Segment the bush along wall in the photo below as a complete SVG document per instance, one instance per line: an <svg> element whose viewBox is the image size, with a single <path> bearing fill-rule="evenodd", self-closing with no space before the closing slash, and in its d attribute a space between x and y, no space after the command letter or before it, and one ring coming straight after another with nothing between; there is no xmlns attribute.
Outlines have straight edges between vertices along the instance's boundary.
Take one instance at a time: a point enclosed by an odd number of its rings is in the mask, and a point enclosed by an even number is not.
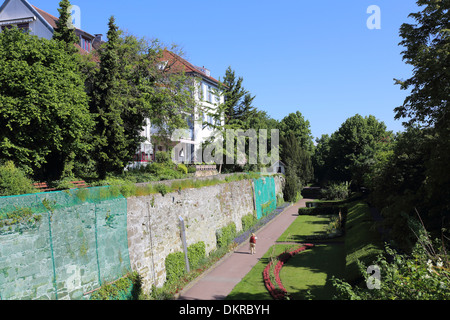
<svg viewBox="0 0 450 320"><path fill-rule="evenodd" d="M180 278L186 274L186 268L185 257L184 252L176 252L168 255L165 260L166 275L166 279L168 283L176 281ZM205 257L206 252L205 243L202 241L187 247L189 264L191 269L196 269L200 263Z"/></svg>
<svg viewBox="0 0 450 320"><path fill-rule="evenodd" d="M228 246L233 240L235 238L236 234L236 226L234 222L233 222L228 225L218 230L217 230L216 234L217 242L217 247L219 248Z"/></svg>

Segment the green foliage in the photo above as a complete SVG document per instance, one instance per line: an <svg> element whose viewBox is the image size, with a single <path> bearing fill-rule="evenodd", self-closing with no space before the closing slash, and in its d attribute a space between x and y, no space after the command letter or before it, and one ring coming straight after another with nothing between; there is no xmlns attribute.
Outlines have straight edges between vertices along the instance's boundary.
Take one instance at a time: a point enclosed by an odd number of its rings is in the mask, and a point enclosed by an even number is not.
<svg viewBox="0 0 450 320"><path fill-rule="evenodd" d="M289 168L287 171L286 180L283 191L284 199L289 202L293 202L294 203L301 199L301 193L302 187L301 182L298 176L296 176Z"/></svg>
<svg viewBox="0 0 450 320"><path fill-rule="evenodd" d="M186 267L184 259L184 253L182 252L174 252L176 253L171 253L166 257L165 262L166 278L167 282L171 282L176 280L181 277L186 273Z"/></svg>
<svg viewBox="0 0 450 320"><path fill-rule="evenodd" d="M403 40L399 43L406 49L402 52L404 61L413 67L413 75L405 81L397 80L397 84L401 85L401 90L410 90L410 94L406 98L402 106L396 107L396 119L409 118L408 124L421 123L431 125L435 123L444 121L448 122L447 116L448 108L448 98L450 94L450 72L448 68L450 49L450 33L448 12L450 8L450 3L446 1L436 1L418 0L417 5L424 8L419 13L411 13L409 17L415 19L414 23L404 23L400 28L400 35Z"/></svg>
<svg viewBox="0 0 450 320"><path fill-rule="evenodd" d="M301 215L337 215L340 213L344 214L347 211L345 206L323 206L319 207L306 207L308 208L303 207L298 209L298 214Z"/></svg>
<svg viewBox="0 0 450 320"><path fill-rule="evenodd" d="M168 164L172 163L171 157L169 152L161 151L157 151L155 155L155 162L158 163L164 164Z"/></svg>
<svg viewBox="0 0 450 320"><path fill-rule="evenodd" d="M65 51L65 44L59 41L48 40L24 33L16 28L0 32L0 92L0 159L12 160L29 174L47 181L59 179L66 165L78 155L88 152L91 148L88 138L91 132L93 121L88 109L88 101L83 80L76 61L73 56Z"/></svg>
<svg viewBox="0 0 450 320"><path fill-rule="evenodd" d="M164 184L158 184L154 186L154 189L158 192L162 194L163 196L168 193L172 191L171 187L168 186Z"/></svg>
<svg viewBox="0 0 450 320"><path fill-rule="evenodd" d="M358 114L347 119L340 127L340 128L329 137L325 135L319 140L314 157L314 161L318 175L322 182L331 181L351 181L353 186L358 188L364 185L364 177L369 173L376 164L374 155L389 147L389 143L392 133L386 130L385 124L379 121L372 115L364 117Z"/></svg>
<svg viewBox="0 0 450 320"><path fill-rule="evenodd" d="M171 283L176 281L180 278L186 274L186 270L185 257L183 252L176 252L168 255L165 260L166 276L167 282ZM201 241L195 244L188 246L188 258L191 269L195 269L198 267L205 257L206 250L205 247L205 243Z"/></svg>
<svg viewBox="0 0 450 320"><path fill-rule="evenodd" d="M190 265L191 268L194 269L198 268L205 257L206 253L206 247L204 242L200 241L190 246L188 246L188 257Z"/></svg>
<svg viewBox="0 0 450 320"><path fill-rule="evenodd" d="M216 231L216 235L217 247L222 248L220 247L225 247L229 245L232 242L236 235L236 226L234 222L233 222L228 225Z"/></svg>
<svg viewBox="0 0 450 320"><path fill-rule="evenodd" d="M19 195L21 194L34 193L38 190L34 188L32 182L21 169L16 167L12 161L8 161L0 166L0 196Z"/></svg>
<svg viewBox="0 0 450 320"><path fill-rule="evenodd" d="M345 277L347 281L352 282L357 281L361 276L358 270L358 261L361 261L365 263L371 263L382 251L382 246L379 234L374 227L374 222L368 205L361 201L357 201L348 205L348 211L346 219L345 228L346 235L345 238L346 266Z"/></svg>
<svg viewBox="0 0 450 320"><path fill-rule="evenodd" d="M245 231L250 229L257 221L256 212L251 214L246 215L241 218L242 224L242 230Z"/></svg>
<svg viewBox="0 0 450 320"><path fill-rule="evenodd" d="M186 175L188 174L188 168L183 164L178 164L177 167L178 171L179 171Z"/></svg>
<svg viewBox="0 0 450 320"><path fill-rule="evenodd" d="M379 254L377 259L370 263L379 267L380 271L380 281L375 283L371 275L367 273L367 265L364 263L358 263L360 275L364 277L366 284L378 284L380 288L369 290L366 285L358 286L353 286L341 279L333 278L333 285L337 288L338 294L337 299L366 300L449 300L448 291L450 287L450 266L446 249L443 243L437 240L432 241L424 228L418 235L417 241L410 255L402 254L393 249L388 246L385 247L386 255Z"/></svg>
<svg viewBox="0 0 450 320"><path fill-rule="evenodd" d="M330 183L326 188L322 189L321 190L322 197L328 200L343 200L347 198L348 198L350 190L349 189L349 183L347 182L344 182L340 183Z"/></svg>
<svg viewBox="0 0 450 320"><path fill-rule="evenodd" d="M61 41L67 45L67 50L71 53L75 53L76 49L74 45L75 43L79 43L79 40L75 33L75 31L73 28L69 28L69 24L71 21L71 15L69 9L71 5L70 0L61 0L59 4L60 8L58 10L59 14L59 18L56 22L56 27L53 34L53 39Z"/></svg>
<svg viewBox="0 0 450 320"><path fill-rule="evenodd" d="M133 272L118 280L112 283L103 285L100 289L91 294L90 300L139 300L142 296L142 278L137 272Z"/></svg>
<svg viewBox="0 0 450 320"><path fill-rule="evenodd" d="M7 231L13 231L12 228L14 225L14 232L21 232L27 230L36 226L40 222L42 218L41 214L34 213L31 208L17 208L11 212L7 212L1 213L0 211L0 232L2 228L7 227Z"/></svg>
<svg viewBox="0 0 450 320"><path fill-rule="evenodd" d="M295 113L291 113L287 116L282 119L279 124L280 135L280 139L288 139L292 133L298 143L300 148L306 152L311 155L314 149L313 138L311 134L310 125L309 121L304 119L304 118L300 111L296 111ZM283 147L283 152L287 152L288 146Z"/></svg>

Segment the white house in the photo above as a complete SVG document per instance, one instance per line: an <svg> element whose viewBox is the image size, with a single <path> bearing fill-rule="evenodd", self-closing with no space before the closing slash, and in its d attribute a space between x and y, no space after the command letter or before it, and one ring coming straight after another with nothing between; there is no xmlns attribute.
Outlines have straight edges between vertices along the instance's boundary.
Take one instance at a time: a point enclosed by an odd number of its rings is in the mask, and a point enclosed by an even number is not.
<svg viewBox="0 0 450 320"><path fill-rule="evenodd" d="M214 122L213 118L201 110L205 108L212 108L216 105L223 103L223 96L217 96L213 93L219 89L219 81L212 77L208 69L195 66L179 56L169 51L165 50L163 54L162 62L170 63L171 67L193 77L196 82L194 95L196 104L192 115L186 115L189 127L186 137L171 142L174 149L176 162L197 162L196 155L200 145L213 133L212 128L203 125ZM32 5L26 0L5 0L0 8L0 31L15 26L37 36L48 39L52 38L58 18ZM166 146L152 143L152 137L157 136L158 132L147 119L146 123L141 134L145 139L136 154L129 167L135 167L155 160L155 152L160 151L166 151ZM100 47L103 42L101 34L93 35L80 29L75 28L75 33L81 41L75 45L82 54L86 54Z"/></svg>
<svg viewBox="0 0 450 320"><path fill-rule="evenodd" d="M32 5L26 0L5 0L0 8L0 31L15 25L20 29L29 31L30 35L34 35L51 40L58 18ZM87 53L94 49L96 49L102 44L102 34L93 35L80 29L75 29L75 33L81 41L76 46L81 53Z"/></svg>
<svg viewBox="0 0 450 320"><path fill-rule="evenodd" d="M189 127L182 138L172 141L174 159L176 162L193 163L199 161L198 154L201 144L213 134L213 127L208 125L216 121L215 125L224 125L224 119L218 122L210 115L218 105L224 103L224 98L219 91L219 81L212 77L210 71L203 67L195 66L186 60L170 51L163 51L162 64L170 64L173 70L183 71L187 75L192 76L195 81L193 94L195 99L196 104L192 115L186 115L186 119ZM131 167L137 167L155 160L155 154L159 151L167 151L166 146L158 143L153 137L158 136L158 130L151 125L150 120L147 119L142 135L145 139L137 153Z"/></svg>

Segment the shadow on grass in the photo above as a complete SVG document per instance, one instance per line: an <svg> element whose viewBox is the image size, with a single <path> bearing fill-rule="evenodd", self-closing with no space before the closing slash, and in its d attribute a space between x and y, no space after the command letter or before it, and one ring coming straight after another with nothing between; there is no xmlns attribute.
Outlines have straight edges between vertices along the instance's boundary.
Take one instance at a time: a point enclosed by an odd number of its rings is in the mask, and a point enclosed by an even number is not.
<svg viewBox="0 0 450 320"><path fill-rule="evenodd" d="M280 276L283 284L293 300L301 300L309 298L316 300L331 300L335 294L335 290L330 279L334 276L338 278L342 278L345 270L345 250L344 246L336 244L328 244L326 245L318 245L313 248L295 256L288 261L281 270Z"/></svg>

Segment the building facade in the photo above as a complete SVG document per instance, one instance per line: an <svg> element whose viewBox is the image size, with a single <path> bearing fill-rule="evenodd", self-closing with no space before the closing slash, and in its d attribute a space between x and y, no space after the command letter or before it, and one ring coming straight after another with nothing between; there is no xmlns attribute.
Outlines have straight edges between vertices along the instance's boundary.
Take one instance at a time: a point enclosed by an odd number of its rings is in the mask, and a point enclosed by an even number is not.
<svg viewBox="0 0 450 320"><path fill-rule="evenodd" d="M6 28L11 28L12 26L16 26L20 29L27 31L32 35L47 39L52 39L58 18L32 5L26 0L5 0L0 7L0 32ZM93 35L81 29L75 28L75 32L80 41L76 44L75 44L81 53L88 53L95 49L98 49L103 42L101 33Z"/></svg>
<svg viewBox="0 0 450 320"><path fill-rule="evenodd" d="M218 106L224 103L224 98L220 91L219 81L212 77L210 70L203 67L196 66L172 52L166 50L163 52L162 61L162 65L171 65L173 69L179 72L183 72L187 75L191 76L194 82L192 95L195 99L195 105L193 109L193 114L186 114L186 121L189 128L185 130L179 130L180 135L173 135L170 145L164 144L158 142L158 130L151 123L148 118L141 134L145 140L141 145L134 159L133 164L129 167L139 167L155 160L156 151L172 151L172 160L178 163L191 163L202 162L201 149L202 143L212 136L214 132L214 126L219 126L224 125L224 119L220 120L212 116Z"/></svg>
<svg viewBox="0 0 450 320"><path fill-rule="evenodd" d="M182 137L175 138L170 145L158 143L158 131L147 118L141 134L144 139L134 157L130 162L129 168L145 165L155 160L156 151L167 151L172 148L173 161L177 162L188 163L201 162L201 158L198 157L201 144L213 134L212 124L219 125L224 123L217 123L210 114L215 107L223 102L224 98L218 93L219 87L219 81L212 77L210 71L203 67L195 66L181 57L165 49L162 59L162 65L171 64L177 70L191 76L194 81L195 92L192 93L195 98L195 105L193 109L193 114L186 114L186 120L189 128ZM36 36L47 39L52 39L58 18L32 5L26 0L5 0L0 7L0 31L15 26ZM103 42L101 34L91 34L75 27L75 32L80 41L75 44L81 54L87 54L94 50L98 49Z"/></svg>

